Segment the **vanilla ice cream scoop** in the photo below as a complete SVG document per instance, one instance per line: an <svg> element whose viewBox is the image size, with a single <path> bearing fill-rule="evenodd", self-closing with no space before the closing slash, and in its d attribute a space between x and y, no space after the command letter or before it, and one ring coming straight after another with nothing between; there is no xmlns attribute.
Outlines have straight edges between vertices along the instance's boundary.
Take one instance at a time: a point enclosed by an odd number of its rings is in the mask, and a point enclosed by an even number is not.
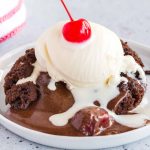
<svg viewBox="0 0 150 150"><path fill-rule="evenodd" d="M66 37L64 39L63 28L66 22L60 22L46 31L38 40L35 47L35 54L38 61L34 64L35 68L31 76L26 79L22 79L17 83L22 83L26 81L35 81L39 74L40 70L48 72L48 73L51 78L51 80L48 86L49 90L57 90L57 87L55 86L55 82L62 81L66 83L68 88L72 94L75 101L73 106L65 112L60 114L55 114L49 118L50 122L57 126L62 126L66 124L71 117L79 110L89 106L93 106L93 103L96 99L101 104L101 108L103 108L108 111L110 115L114 117L116 121L126 126L133 127L139 127L144 125L147 118L140 115L140 120L139 118L138 124L134 121L129 123L130 120L133 120L137 117L134 115L129 115L125 120L125 117L121 115L119 116L107 109L107 104L114 98L120 94L118 86L123 80L126 84L128 81L125 77L121 77L121 72L125 73L130 77L135 78L135 72L138 71L139 73L140 82L146 83L146 79L145 74L141 66L137 64L132 56L124 56L124 52L120 40L117 35L108 29L100 25L90 22L91 34L86 41L82 42L72 42L68 41ZM72 41L73 38L69 36Z"/></svg>
<svg viewBox="0 0 150 150"><path fill-rule="evenodd" d="M41 66L44 66L46 70L48 70L49 75L56 81L60 81L61 80L67 83L72 86L76 86L85 87L91 86L99 84L104 84L111 76L119 75L122 62L123 58L123 51L122 46L120 40L115 33L104 27L100 25L94 23L90 23L92 32L91 38L87 41L83 43L72 43L67 41L63 38L62 31L63 25L67 22L61 22L49 29L41 36L37 42L35 54Z"/></svg>

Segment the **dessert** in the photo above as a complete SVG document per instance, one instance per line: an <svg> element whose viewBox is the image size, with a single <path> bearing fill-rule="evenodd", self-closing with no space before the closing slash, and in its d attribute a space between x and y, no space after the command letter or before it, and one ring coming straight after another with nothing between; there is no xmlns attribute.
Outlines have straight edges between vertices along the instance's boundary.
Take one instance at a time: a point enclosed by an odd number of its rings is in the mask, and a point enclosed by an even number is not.
<svg viewBox="0 0 150 150"><path fill-rule="evenodd" d="M26 12L25 7L23 3L23 0L14 0L12 4L12 1L10 0L0 0L0 31L1 31L0 34L0 43L6 40L14 35L24 26L26 18Z"/></svg>
<svg viewBox="0 0 150 150"><path fill-rule="evenodd" d="M126 42L120 41L117 35L105 27L95 23L90 22L84 19L74 20L70 17L71 22L66 21L60 22L46 31L37 41L35 47L26 51L24 56L21 56L15 63L5 77L4 89L6 96L6 104L10 104L10 109L6 112L5 116L11 120L26 127L36 130L56 135L75 136L93 136L115 134L126 132L143 126L148 125L150 117L143 112L138 112L135 108L142 106L142 102L147 100L144 97L146 89L146 78L145 73L143 70L144 65L137 53L130 48ZM65 9L67 9L64 3Z"/></svg>

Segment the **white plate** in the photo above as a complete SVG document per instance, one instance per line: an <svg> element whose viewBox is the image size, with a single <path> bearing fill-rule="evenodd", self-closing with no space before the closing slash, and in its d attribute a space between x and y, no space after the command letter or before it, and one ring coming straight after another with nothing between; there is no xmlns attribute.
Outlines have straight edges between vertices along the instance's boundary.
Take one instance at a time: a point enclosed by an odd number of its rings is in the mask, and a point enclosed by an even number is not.
<svg viewBox="0 0 150 150"><path fill-rule="evenodd" d="M135 130L120 134L114 135L105 136L89 137L76 137L58 136L35 131L21 126L9 120L2 115L0 113L0 123L8 129L18 135L27 139L35 142L41 144L54 147L72 149L91 149L106 148L118 146L130 143L141 139L146 137L150 135L150 126L143 127ZM2 57L0 59L0 77L4 76L1 71L2 70L10 68L12 63L14 63L17 58L22 55L27 48L34 47L34 43L30 43L32 44L29 44L14 50L8 53ZM143 45L133 42L129 42L129 45L135 50L136 50L143 59L145 65L150 67L150 60L149 62L150 56L150 48L147 47ZM7 109L4 102L3 83L3 81L1 81L0 90L1 91L0 96L0 111L1 113ZM148 90L150 89L148 86Z"/></svg>

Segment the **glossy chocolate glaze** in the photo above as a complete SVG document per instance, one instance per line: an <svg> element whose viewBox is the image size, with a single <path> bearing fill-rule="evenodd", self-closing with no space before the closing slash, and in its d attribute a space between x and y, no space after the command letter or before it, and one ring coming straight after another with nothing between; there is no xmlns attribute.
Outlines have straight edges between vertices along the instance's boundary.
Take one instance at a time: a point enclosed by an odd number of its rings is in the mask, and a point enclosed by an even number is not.
<svg viewBox="0 0 150 150"><path fill-rule="evenodd" d="M62 127L57 127L53 125L49 122L49 117L54 114L65 112L68 109L74 104L74 100L70 91L68 90L67 89L65 84L61 82L60 83L56 83L57 89L56 91L51 91L45 87L40 87L41 95L39 100L28 107L27 110L19 110L9 109L5 114L6 117L16 123L28 128L46 133L57 135L74 136L83 136L83 134L78 131L74 128L72 127L70 123ZM134 129L132 129L121 125L116 122L114 122L114 124L109 128L101 133L101 135L105 135L116 134L129 131Z"/></svg>

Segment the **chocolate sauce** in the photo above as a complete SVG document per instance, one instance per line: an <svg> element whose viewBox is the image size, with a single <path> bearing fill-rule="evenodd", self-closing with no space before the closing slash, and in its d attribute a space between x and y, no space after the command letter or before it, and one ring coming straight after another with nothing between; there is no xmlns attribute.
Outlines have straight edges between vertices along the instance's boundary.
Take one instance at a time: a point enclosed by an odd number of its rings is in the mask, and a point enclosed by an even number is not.
<svg viewBox="0 0 150 150"><path fill-rule="evenodd" d="M78 131L69 123L67 125L60 127L55 126L49 122L49 118L50 116L55 114L64 112L70 108L74 103L74 101L73 96L72 96L70 91L66 88L65 84L61 83L56 83L57 89L56 91L52 91L48 90L45 86L40 88L41 93L42 93L40 98L37 102L30 105L31 106L26 109L28 110L19 110L9 109L5 115L7 118L20 125L34 130L42 132L56 135L73 136L84 136L83 134ZM114 122L114 124L109 128L101 133L101 135L105 135L116 134L129 131L134 129L132 129L121 125L116 122Z"/></svg>

